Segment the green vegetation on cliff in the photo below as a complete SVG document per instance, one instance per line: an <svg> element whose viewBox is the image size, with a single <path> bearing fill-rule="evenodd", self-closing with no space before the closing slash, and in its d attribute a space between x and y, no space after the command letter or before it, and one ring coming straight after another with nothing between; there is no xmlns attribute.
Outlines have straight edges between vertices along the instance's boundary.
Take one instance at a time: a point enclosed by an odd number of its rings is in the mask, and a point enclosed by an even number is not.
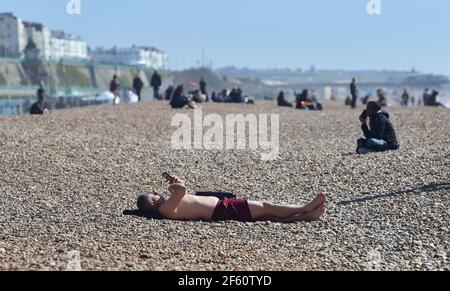
<svg viewBox="0 0 450 291"><path fill-rule="evenodd" d="M0 85L7 85L7 82L2 73L0 73Z"/></svg>
<svg viewBox="0 0 450 291"><path fill-rule="evenodd" d="M85 75L81 72L79 66L73 65L58 65L57 70L58 75L63 78L60 78L64 80L65 80L63 85L68 86L90 87L92 86L90 79Z"/></svg>

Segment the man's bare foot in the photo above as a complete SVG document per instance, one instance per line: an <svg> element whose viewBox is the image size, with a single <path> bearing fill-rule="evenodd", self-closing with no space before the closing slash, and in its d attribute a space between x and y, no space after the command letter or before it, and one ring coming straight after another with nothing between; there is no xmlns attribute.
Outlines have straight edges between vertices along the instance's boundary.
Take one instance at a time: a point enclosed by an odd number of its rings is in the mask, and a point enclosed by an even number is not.
<svg viewBox="0 0 450 291"><path fill-rule="evenodd" d="M310 222L319 220L321 216L325 213L325 204L322 204L314 210L310 212L303 214L299 215L298 217L298 221L303 221Z"/></svg>
<svg viewBox="0 0 450 291"><path fill-rule="evenodd" d="M322 205L326 202L326 195L323 193L321 193L310 203L306 205L303 209L304 209L303 213L308 213L313 211L317 208Z"/></svg>

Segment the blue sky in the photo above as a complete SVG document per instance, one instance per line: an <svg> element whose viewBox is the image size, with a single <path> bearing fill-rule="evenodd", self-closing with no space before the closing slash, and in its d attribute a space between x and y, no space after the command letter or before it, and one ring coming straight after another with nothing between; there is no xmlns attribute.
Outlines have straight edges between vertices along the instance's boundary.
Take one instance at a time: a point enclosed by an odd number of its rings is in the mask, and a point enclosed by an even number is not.
<svg viewBox="0 0 450 291"><path fill-rule="evenodd" d="M314 64L317 68L342 69L383 69L410 70L413 66L422 71L450 75L450 0L382 0L382 15L370 16L365 9L369 0L164 0L157 1L151 0L81 0L82 15L72 16L66 13L67 0L0 0L0 11L14 13L22 19L42 22L51 29L62 29L82 37L91 47L106 46L153 45L167 52L170 58L170 67L174 69L196 65L204 52L206 58L213 62L214 67L233 65L257 68L308 68Z"/></svg>

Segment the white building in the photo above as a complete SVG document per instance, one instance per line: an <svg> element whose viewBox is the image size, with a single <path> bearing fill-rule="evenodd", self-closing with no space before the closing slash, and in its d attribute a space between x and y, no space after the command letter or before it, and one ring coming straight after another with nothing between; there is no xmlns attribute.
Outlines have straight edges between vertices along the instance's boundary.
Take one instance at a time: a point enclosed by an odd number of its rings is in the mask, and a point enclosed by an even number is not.
<svg viewBox="0 0 450 291"><path fill-rule="evenodd" d="M93 58L96 62L109 64L120 65L127 65L144 67L148 68L161 69L165 68L167 60L167 55L163 52L155 48L151 47L140 47L134 46L130 48L115 48L107 50L100 48L96 49L93 53Z"/></svg>
<svg viewBox="0 0 450 291"><path fill-rule="evenodd" d="M86 42L62 31L51 31L42 24L38 23L23 21L16 17L11 13L2 13L0 16L0 56L19 57L23 57L23 50L28 42L28 39L32 39L39 51L39 57L46 60L51 60L58 61L62 59L89 59L87 46Z"/></svg>
<svg viewBox="0 0 450 291"><path fill-rule="evenodd" d="M71 59L89 59L88 50L86 42L79 38L61 31L52 31L50 41L50 51L48 59L52 60Z"/></svg>
<svg viewBox="0 0 450 291"><path fill-rule="evenodd" d="M16 17L11 13L0 13L0 56L7 57L18 57L22 56L23 50L25 47L27 42L27 38L24 25L22 20Z"/></svg>
<svg viewBox="0 0 450 291"><path fill-rule="evenodd" d="M27 40L32 39L36 45L39 50L39 57L43 59L49 59L51 53L50 50L50 46L51 32L45 27L42 24L38 23L23 21L26 33Z"/></svg>

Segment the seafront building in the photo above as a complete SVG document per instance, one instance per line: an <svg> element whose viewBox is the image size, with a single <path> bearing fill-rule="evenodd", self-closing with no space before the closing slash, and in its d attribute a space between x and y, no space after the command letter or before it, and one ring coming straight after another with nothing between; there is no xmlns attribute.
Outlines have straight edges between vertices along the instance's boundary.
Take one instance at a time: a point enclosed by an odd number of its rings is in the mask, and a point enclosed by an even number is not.
<svg viewBox="0 0 450 291"><path fill-rule="evenodd" d="M101 63L119 65L129 65L142 67L147 68L162 69L166 67L167 59L167 55L163 52L153 47L145 47L133 46L129 48L116 48L108 49L98 48L93 52L92 57L96 63Z"/></svg>
<svg viewBox="0 0 450 291"><path fill-rule="evenodd" d="M87 43L80 38L66 33L62 31L51 31L40 23L24 21L17 17L11 13L0 13L0 57L5 57L20 58L24 57L24 50L30 39L39 50L39 59L58 61L64 59L77 59L84 60L89 58L88 52Z"/></svg>

